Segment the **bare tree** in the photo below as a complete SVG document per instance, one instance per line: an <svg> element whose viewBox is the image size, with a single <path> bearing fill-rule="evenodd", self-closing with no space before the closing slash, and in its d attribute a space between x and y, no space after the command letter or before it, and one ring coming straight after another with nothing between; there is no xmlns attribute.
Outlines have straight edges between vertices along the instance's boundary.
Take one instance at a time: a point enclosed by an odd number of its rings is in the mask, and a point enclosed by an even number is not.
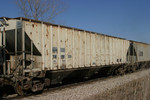
<svg viewBox="0 0 150 100"><path fill-rule="evenodd" d="M22 17L31 18L36 20L49 21L49 22L53 21L54 18L58 15L65 11L67 7L65 2L64 2L61 0L17 0L17 4L20 10L22 15L24 16Z"/></svg>

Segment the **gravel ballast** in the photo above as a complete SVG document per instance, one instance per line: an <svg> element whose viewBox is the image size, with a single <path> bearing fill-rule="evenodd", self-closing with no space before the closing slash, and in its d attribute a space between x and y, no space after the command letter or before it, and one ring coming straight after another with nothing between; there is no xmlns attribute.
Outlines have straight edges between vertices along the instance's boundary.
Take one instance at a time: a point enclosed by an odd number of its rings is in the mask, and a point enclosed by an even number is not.
<svg viewBox="0 0 150 100"><path fill-rule="evenodd" d="M91 98L91 100L93 96L101 94L107 91L113 90L114 89L118 87L128 83L132 81L140 79L144 77L150 76L150 69L146 69L146 70L139 71L137 72L122 76L114 77L116 78L111 78L104 80L99 80L92 82L91 82L88 84L83 84L79 86L79 85L59 90L59 89L54 91L46 92L43 93L38 95L30 96L22 98L21 100L88 100L86 99Z"/></svg>

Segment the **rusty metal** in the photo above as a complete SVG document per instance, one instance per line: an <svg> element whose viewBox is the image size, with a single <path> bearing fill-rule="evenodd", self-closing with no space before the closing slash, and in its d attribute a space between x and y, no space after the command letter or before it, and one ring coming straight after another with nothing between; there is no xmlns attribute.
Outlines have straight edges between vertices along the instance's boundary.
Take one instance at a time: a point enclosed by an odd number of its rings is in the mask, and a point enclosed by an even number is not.
<svg viewBox="0 0 150 100"><path fill-rule="evenodd" d="M15 89L16 93L22 96L23 94L24 96L24 93L21 85L17 84L15 87Z"/></svg>

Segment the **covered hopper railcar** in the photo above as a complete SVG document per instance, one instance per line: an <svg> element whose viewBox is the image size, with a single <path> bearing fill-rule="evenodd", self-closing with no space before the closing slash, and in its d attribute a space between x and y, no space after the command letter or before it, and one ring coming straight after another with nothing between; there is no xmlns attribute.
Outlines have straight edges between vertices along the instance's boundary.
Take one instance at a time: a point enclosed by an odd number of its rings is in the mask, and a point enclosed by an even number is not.
<svg viewBox="0 0 150 100"><path fill-rule="evenodd" d="M93 75L97 73L109 73L122 74L126 71L133 71L141 67L148 66L150 62L150 45L143 43L131 41L121 38L106 35L74 28L63 26L53 24L34 20L23 18L10 18L2 17L0 20L0 86L2 87L10 85L13 86L17 93L21 95L25 92L30 90L34 92L42 91L44 87L50 86L52 84L56 84L68 78L89 78Z"/></svg>

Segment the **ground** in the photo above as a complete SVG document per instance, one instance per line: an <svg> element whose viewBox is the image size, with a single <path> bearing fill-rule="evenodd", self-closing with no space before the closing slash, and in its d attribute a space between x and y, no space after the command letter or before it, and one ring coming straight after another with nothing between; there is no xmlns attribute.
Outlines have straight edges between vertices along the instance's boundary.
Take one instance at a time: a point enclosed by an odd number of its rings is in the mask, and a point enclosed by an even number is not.
<svg viewBox="0 0 150 100"><path fill-rule="evenodd" d="M42 94L32 96L28 96L23 98L22 97L21 100L149 100L150 96L150 74L150 69L144 69L146 70L141 70L137 72L128 74L126 75L114 77L107 79L102 80L98 80L84 84L74 86L62 89L58 89L54 91L47 91L42 93Z"/></svg>

